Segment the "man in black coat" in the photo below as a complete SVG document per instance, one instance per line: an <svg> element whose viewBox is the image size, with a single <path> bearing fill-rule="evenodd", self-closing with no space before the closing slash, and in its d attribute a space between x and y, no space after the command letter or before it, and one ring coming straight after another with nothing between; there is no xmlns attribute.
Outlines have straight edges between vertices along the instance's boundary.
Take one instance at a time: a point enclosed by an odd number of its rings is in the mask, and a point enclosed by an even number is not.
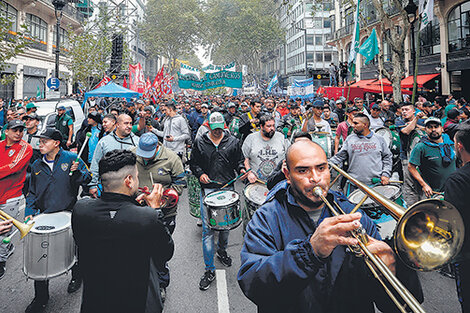
<svg viewBox="0 0 470 313"><path fill-rule="evenodd" d="M99 162L99 171L104 191L101 199L81 199L75 206L72 217L72 227L74 236L80 255L80 267L83 277L83 292L81 312L162 312L163 308L160 296L157 269L172 258L174 247L172 238L160 220L156 209L160 207L163 185L155 184L151 193L137 196L139 183L135 156L132 152L123 150L114 150L107 153ZM140 206L139 201L145 201L148 206Z"/></svg>

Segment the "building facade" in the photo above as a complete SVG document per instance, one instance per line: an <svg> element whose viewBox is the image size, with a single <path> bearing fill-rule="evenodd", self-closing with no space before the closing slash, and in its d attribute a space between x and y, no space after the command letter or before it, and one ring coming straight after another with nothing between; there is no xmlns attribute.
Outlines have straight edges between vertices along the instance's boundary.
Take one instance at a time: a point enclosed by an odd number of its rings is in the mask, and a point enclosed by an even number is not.
<svg viewBox="0 0 470 313"><path fill-rule="evenodd" d="M9 75L16 74L17 76L13 83L0 86L0 97L6 99L45 96L46 92L45 84L48 78L53 77L55 69L56 29L56 23L55 10L51 0L0 0L0 7L1 13L13 22L10 31L10 35L15 36L20 29L20 25L26 25L28 29L26 34L31 43L30 47L23 53L8 62L6 70L0 75ZM63 10L63 17L61 22L60 39L61 50L67 48L67 33L65 29L71 27L73 31L80 31L86 15L77 9L75 4L67 4ZM72 89L71 72L67 67L68 59L61 54L60 60L59 77L61 81L60 90L61 95L70 94Z"/></svg>
<svg viewBox="0 0 470 313"><path fill-rule="evenodd" d="M470 80L470 1L460 0L434 0L434 18L430 24L418 34L418 25L415 21L415 49L417 49L419 40L419 58L418 75L429 74L440 74L437 78L428 85L437 94L460 96L470 98L470 90L464 88L464 84ZM332 23L336 26L328 43L338 48L340 61L347 61L351 45L354 20L354 12L355 8L350 5L339 5L343 1L335 0L335 12L331 15ZM369 3L361 8L361 32L360 43L363 43L372 27L376 29L378 38L384 54L385 68L390 69L391 53L390 48L383 39L384 31L381 27L381 23L377 19L374 6ZM362 56L358 53L356 63L356 80L377 79L378 75L377 60L365 65ZM408 35L405 43L406 75L413 75L414 68L412 60L412 42L413 36ZM388 13L392 15L396 25L400 25L400 17L388 1L383 3Z"/></svg>
<svg viewBox="0 0 470 313"><path fill-rule="evenodd" d="M265 66L263 73L269 78L278 73L281 85L285 88L292 83L293 79L303 79L314 76L314 82L316 86L328 84L328 80L327 76L330 63L337 63L338 59L338 54L336 48L326 44L327 40L330 36L332 29L330 14L333 8L333 4L332 0L324 0L320 2L296 0L287 1L275 0L275 4L277 8L277 15L282 26L286 31L285 43L275 50L269 52L262 58L262 62ZM317 79L318 75L322 75L320 79Z"/></svg>

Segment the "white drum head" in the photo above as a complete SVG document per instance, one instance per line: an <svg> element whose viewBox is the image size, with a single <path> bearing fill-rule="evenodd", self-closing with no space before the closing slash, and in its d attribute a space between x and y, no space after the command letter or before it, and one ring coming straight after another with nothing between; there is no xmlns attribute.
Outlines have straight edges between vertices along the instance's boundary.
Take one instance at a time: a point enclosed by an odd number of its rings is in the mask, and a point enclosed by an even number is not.
<svg viewBox="0 0 470 313"><path fill-rule="evenodd" d="M397 199L399 194L400 194L400 189L398 186L392 185L379 185L372 188L375 191L384 196L388 199L392 201L396 200ZM348 200L354 204L355 204L359 203L362 199L364 196L366 194L359 189L357 189L349 195ZM365 206L375 205L375 201L373 200L369 197L364 203Z"/></svg>
<svg viewBox="0 0 470 313"><path fill-rule="evenodd" d="M214 206L217 207L231 205L239 201L239 195L237 192L229 190L220 190L218 191L212 192L205 196L204 201L204 203L210 206Z"/></svg>
<svg viewBox="0 0 470 313"><path fill-rule="evenodd" d="M375 133L378 135L384 138L386 143L388 147L390 147L393 140L391 131L387 128L380 128L375 131Z"/></svg>
<svg viewBox="0 0 470 313"><path fill-rule="evenodd" d="M254 183L246 186L244 192L245 197L252 202L260 206L261 205L263 204L269 191L265 184L258 183Z"/></svg>
<svg viewBox="0 0 470 313"><path fill-rule="evenodd" d="M39 215L34 218L34 225L31 230L32 232L40 234L45 233L56 232L68 228L71 224L71 212L58 212L56 213L44 213Z"/></svg>

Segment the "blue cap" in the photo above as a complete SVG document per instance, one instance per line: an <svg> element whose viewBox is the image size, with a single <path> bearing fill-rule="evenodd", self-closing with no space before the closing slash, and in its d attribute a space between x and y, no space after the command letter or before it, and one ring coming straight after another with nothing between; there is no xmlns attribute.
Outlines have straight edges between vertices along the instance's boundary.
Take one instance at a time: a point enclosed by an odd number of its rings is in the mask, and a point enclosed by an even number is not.
<svg viewBox="0 0 470 313"><path fill-rule="evenodd" d="M375 109L380 110L380 108L378 104L376 102L371 108L371 109Z"/></svg>
<svg viewBox="0 0 470 313"><path fill-rule="evenodd" d="M57 110L66 110L65 106L61 105L57 107Z"/></svg>
<svg viewBox="0 0 470 313"><path fill-rule="evenodd" d="M323 108L324 106L324 102L321 100L315 100L312 105L315 108Z"/></svg>
<svg viewBox="0 0 470 313"><path fill-rule="evenodd" d="M158 140L157 136L151 132L147 132L140 137L138 146L137 147L136 151L136 155L141 157L144 158L152 158L155 154L157 148Z"/></svg>

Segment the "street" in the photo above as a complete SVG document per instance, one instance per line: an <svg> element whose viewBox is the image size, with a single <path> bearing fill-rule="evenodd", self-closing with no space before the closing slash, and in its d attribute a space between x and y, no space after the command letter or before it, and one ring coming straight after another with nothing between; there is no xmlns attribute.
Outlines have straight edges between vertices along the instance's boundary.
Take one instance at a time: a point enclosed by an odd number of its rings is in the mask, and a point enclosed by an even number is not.
<svg viewBox="0 0 470 313"><path fill-rule="evenodd" d="M175 253L170 263L171 282L167 292L167 300L165 304L165 312L186 313L196 313L200 312L215 313L227 313L256 312L256 306L245 297L238 285L236 277L240 264L239 252L242 246L242 226L236 229L230 233L228 254L233 257L233 266L228 268L224 267L216 258L217 276L208 291L200 291L198 287L200 278L204 272L201 239L202 228L196 225L196 219L189 214L187 192L186 188L180 200L176 231L174 235ZM12 313L23 312L34 296L33 281L27 281L22 271L23 246L16 235L14 241L16 248L15 252L7 262L7 272L5 276L0 282L0 313ZM425 301L423 306L427 313L460 313L460 306L457 300L454 281L435 272L419 274L424 288ZM45 312L80 312L81 290L69 296L66 290L71 275L63 275L50 281L50 299ZM243 190L243 185L238 183L235 188L240 194ZM132 267L124 270L133 271Z"/></svg>

